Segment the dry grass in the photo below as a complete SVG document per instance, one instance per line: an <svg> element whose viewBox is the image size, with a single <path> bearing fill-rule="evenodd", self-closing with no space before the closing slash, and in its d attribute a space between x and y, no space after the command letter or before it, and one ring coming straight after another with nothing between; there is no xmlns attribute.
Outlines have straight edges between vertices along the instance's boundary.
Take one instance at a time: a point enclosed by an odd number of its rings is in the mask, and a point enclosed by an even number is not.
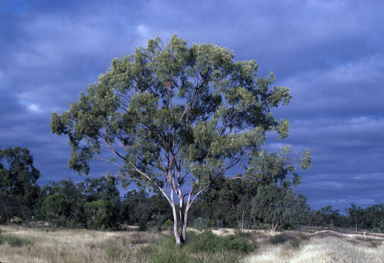
<svg viewBox="0 0 384 263"><path fill-rule="evenodd" d="M0 246L0 262L134 262L141 262L137 258L136 251L150 243L161 243L165 240L162 234L156 233L131 231L113 232L108 232L85 230L53 230L43 226L31 228L13 225L11 226L0 226L3 237L12 237L24 241L15 245L4 241ZM286 263L315 262L384 262L384 240L376 236L369 236L365 238L360 234L342 234L331 231L317 231L313 233L305 233L297 231L291 231L283 233L272 233L261 231L234 231L238 234L254 242L258 242L261 246L256 253L248 256L242 261L243 263L260 262ZM212 231L219 235L234 234L233 229L220 229ZM216 262L218 255L206 255L211 258L200 262ZM161 249L162 245L153 245L150 249Z"/></svg>
<svg viewBox="0 0 384 263"><path fill-rule="evenodd" d="M384 262L384 244L382 239L371 236L364 237L356 234L341 234L331 231L319 231L312 234L291 231L291 232L281 233L275 236L260 235L261 246L257 253L247 257L242 261L245 263L256 263L260 262L265 263L287 263L330 262L362 263L365 262Z"/></svg>
<svg viewBox="0 0 384 263"><path fill-rule="evenodd" d="M0 246L0 262L114 262L136 262L134 253L137 248L159 238L159 234L144 232L106 232L86 230L59 230L53 231L47 228L28 228L20 226L1 226L2 235L6 236L17 237L27 242L21 246L12 246L6 242Z"/></svg>

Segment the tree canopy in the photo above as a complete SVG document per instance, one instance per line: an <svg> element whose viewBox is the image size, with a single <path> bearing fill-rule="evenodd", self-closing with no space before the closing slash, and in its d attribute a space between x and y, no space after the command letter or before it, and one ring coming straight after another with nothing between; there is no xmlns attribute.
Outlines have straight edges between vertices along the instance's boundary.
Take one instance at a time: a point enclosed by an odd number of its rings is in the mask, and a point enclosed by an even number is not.
<svg viewBox="0 0 384 263"><path fill-rule="evenodd" d="M93 159L106 160L118 166L118 173L111 174L129 183L134 181L139 186L153 187L163 194L172 207L174 219L174 232L177 243L185 242L189 208L197 197L215 183L233 178L243 178L255 180L263 180L267 177L279 176L295 171L295 164L300 164L303 169L309 168L311 155L309 150L300 157L293 155L289 147L284 148L281 154L269 154L261 150L266 138L266 131L276 131L280 140L288 136L289 124L287 119L277 120L270 110L281 104L287 105L292 97L287 87L269 87L275 80L273 73L264 78L257 75L258 65L255 60L243 61L234 61L234 54L227 49L210 44L193 44L187 47L187 41L173 35L168 45L162 44L159 37L149 40L147 48L138 47L133 54L112 60L110 69L104 74L100 75L97 82L87 87L87 93L81 93L78 102L70 104L70 109L62 114L52 113L50 126L52 133L59 135L66 134L72 147L69 167L80 173L89 174L89 161ZM244 173L232 174L229 169L236 167L243 168ZM182 226L181 236L177 233L178 215ZM180 208L178 212L175 205L178 200Z"/></svg>
<svg viewBox="0 0 384 263"><path fill-rule="evenodd" d="M33 210L33 206L38 197L40 189L36 182L40 176L40 172L34 166L33 161L33 157L27 148L16 147L14 148L9 147L0 151L0 220L6 222L17 216L22 219L29 217Z"/></svg>

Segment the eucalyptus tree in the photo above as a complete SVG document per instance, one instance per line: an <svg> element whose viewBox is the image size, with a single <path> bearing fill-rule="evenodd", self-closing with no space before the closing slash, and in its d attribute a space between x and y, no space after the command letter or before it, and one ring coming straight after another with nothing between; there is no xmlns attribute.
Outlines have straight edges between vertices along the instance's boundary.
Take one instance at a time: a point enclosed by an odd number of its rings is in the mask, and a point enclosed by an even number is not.
<svg viewBox="0 0 384 263"><path fill-rule="evenodd" d="M68 166L81 174L90 172L89 161L94 158L117 164L118 170L111 175L121 179L126 183L135 182L138 186L153 187L163 194L172 207L176 243L183 243L186 239L188 212L195 199L215 182L232 178L253 178L265 176L258 167L261 149L268 131L276 131L280 140L288 136L289 124L287 119L277 120L270 111L281 103L287 105L292 97L287 87L269 87L276 80L272 73L263 79L257 73L258 65L255 60L245 61L234 61L234 54L227 49L210 44L193 44L187 47L187 41L173 35L168 45L163 45L159 37L149 40L147 48L138 47L133 54L112 60L110 69L104 74L100 75L97 82L87 87L87 93L81 93L78 102L70 104L70 109L62 114L52 113L50 126L52 133L58 135L67 134L72 148ZM245 168L245 173L232 176L228 169L241 166ZM309 165L311 152L307 151L299 161L305 167ZM179 236L177 218L180 219L182 231ZM108 153L115 156L110 158L102 153ZM293 164L287 169L294 170ZM178 201L180 209L175 208Z"/></svg>
<svg viewBox="0 0 384 263"><path fill-rule="evenodd" d="M350 208L345 208L345 210L346 212L349 217L352 218L355 224L355 230L357 231L359 225L363 223L365 221L366 217L366 212L363 208L352 203Z"/></svg>
<svg viewBox="0 0 384 263"><path fill-rule="evenodd" d="M376 204L365 209L366 213L366 223L368 227L373 228L377 227L379 232L381 233L384 225L384 204Z"/></svg>
<svg viewBox="0 0 384 263"><path fill-rule="evenodd" d="M300 159L296 154L292 152L291 148L288 146L283 148L280 154L276 153L269 153L265 151L261 152L256 167L262 171L263 175L256 178L249 178L249 180L241 180L245 178L224 181L217 184L213 184L203 196L207 201L213 212L216 222L227 225L236 226L240 228L249 227L251 220L251 199L257 196L258 191L261 187L265 187L273 183L283 182L285 179L297 186L300 182L301 178L293 171L293 177L288 177L292 163Z"/></svg>
<svg viewBox="0 0 384 263"><path fill-rule="evenodd" d="M279 185L273 182L267 185L261 186L256 195L252 200L251 216L256 224L260 222L268 225L271 231L276 231L277 226L285 224L297 224L301 222L309 208L306 204L306 197L293 191L292 184L289 180L285 180Z"/></svg>
<svg viewBox="0 0 384 263"><path fill-rule="evenodd" d="M14 148L8 147L8 148L0 150L0 221L9 222L12 218L16 216L22 219L26 219L34 214L34 206L38 199L40 188L36 181L40 178L40 172L34 166L33 161L33 157L27 148L16 147Z"/></svg>

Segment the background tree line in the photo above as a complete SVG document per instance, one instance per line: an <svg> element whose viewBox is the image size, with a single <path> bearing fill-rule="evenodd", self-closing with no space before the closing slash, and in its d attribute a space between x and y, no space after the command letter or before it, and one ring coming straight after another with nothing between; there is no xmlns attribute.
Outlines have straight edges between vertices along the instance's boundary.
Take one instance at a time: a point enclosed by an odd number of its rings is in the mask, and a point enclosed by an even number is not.
<svg viewBox="0 0 384 263"><path fill-rule="evenodd" d="M173 226L172 210L164 196L158 192L150 195L143 189L128 191L123 197L117 187L117 179L110 177L103 177L99 179L93 179L87 178L82 182L75 184L71 178L41 186L36 183L41 174L33 165L33 158L28 149L18 147L10 148L0 150L0 222L4 224L16 221L44 220L49 222L50 226L72 228L79 227L110 230L120 229L121 225L138 225L142 230L165 225ZM382 232L384 227L384 205L380 204L371 206L364 209L353 204L345 210L347 215L341 215L339 210L333 210L332 206L322 207L319 211L311 210L306 201L306 197L301 194L294 192L294 182L285 179L285 175L270 181L235 180L223 181L219 184L213 185L206 194L199 197L190 211L190 218L193 227L200 229L208 227L233 227L245 229L255 228L272 230L287 229L296 229L302 226L316 226L332 228L339 227Z"/></svg>

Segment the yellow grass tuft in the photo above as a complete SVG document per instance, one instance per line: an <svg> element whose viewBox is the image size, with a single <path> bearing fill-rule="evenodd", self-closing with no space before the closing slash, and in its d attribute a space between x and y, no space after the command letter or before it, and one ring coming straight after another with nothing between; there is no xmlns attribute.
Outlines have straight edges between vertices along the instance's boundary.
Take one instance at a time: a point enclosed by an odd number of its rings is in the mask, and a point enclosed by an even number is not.
<svg viewBox="0 0 384 263"><path fill-rule="evenodd" d="M273 239L263 244L256 254L250 255L243 260L243 263L256 263L260 262L267 263L297 263L320 262L341 262L356 263L369 262L373 263L378 262L384 262L384 246L382 240L374 237L365 238L360 235L344 235L331 231L321 231L311 235L297 232L296 233L280 234L286 237L280 238L281 242L272 243Z"/></svg>

